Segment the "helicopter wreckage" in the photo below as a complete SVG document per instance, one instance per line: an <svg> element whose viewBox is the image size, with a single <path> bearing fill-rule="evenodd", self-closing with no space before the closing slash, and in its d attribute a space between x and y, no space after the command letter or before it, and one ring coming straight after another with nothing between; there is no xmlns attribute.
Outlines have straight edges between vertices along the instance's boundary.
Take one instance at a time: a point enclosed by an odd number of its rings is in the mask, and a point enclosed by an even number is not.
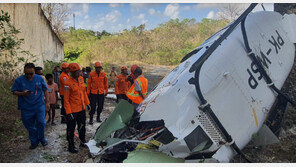
<svg viewBox="0 0 296 167"><path fill-rule="evenodd" d="M293 65L295 54L296 30L296 15L281 15L277 12L265 11L250 13L257 4L251 4L247 10L236 20L206 40L203 44L186 55L178 66L174 69L152 90L136 110L125 100L120 101L111 115L98 128L93 138L87 144L92 155L99 157L99 162L214 162L229 162L235 154L239 154L248 160L241 151L261 128L276 133L270 123L276 114L274 109L280 99L296 104L280 91Z"/></svg>

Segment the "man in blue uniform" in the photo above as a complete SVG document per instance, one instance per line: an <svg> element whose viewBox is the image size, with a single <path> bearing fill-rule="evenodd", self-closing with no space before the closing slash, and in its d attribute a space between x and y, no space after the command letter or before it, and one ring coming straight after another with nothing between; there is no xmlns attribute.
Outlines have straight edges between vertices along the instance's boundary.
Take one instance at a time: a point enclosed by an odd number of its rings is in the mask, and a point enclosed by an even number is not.
<svg viewBox="0 0 296 167"><path fill-rule="evenodd" d="M24 67L24 74L16 79L13 85L11 90L13 94L18 96L18 109L21 110L21 115L22 121L29 133L29 137L31 144L30 149L35 149L38 145L40 141L43 146L48 145L44 134L46 122L45 121L45 107L49 107L48 100L48 96L47 86L44 79L39 75L35 75L35 67L33 63L27 63ZM45 99L43 98L45 94Z"/></svg>

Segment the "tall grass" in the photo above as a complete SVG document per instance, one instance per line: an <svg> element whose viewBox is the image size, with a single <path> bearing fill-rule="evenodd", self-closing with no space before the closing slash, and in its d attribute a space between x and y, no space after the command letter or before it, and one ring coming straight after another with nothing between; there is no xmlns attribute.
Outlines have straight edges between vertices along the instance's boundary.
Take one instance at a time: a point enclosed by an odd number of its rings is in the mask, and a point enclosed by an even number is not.
<svg viewBox="0 0 296 167"><path fill-rule="evenodd" d="M0 96L1 94L0 101L0 118L1 116L0 122L1 126L0 127L0 143L4 144L3 143L11 141L21 135L23 136L26 135L24 127L22 126L21 119L21 115L20 111L17 110L17 97L12 94L11 91L11 87L14 81L10 80L5 80L7 81L0 80ZM1 147L0 148L3 151Z"/></svg>

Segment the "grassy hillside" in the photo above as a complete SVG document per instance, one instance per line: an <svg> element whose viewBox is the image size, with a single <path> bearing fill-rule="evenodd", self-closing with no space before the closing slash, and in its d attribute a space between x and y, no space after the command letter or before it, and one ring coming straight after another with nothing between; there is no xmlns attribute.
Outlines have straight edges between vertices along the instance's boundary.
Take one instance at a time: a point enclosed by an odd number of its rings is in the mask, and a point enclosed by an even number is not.
<svg viewBox="0 0 296 167"><path fill-rule="evenodd" d="M64 46L65 50L65 57L70 61L78 62L83 66L87 66L98 60L105 63L131 64L134 62L138 62L161 65L174 65L178 64L182 57L196 47L202 44L202 42L223 27L228 24L228 21L222 20L203 19L201 22L197 22L193 19L185 19L181 21L176 19L160 25L154 29L149 31L145 30L145 25L141 25L117 34L109 34L105 32L98 34L90 30L79 29L77 30L72 29L64 34L63 37L66 41Z"/></svg>

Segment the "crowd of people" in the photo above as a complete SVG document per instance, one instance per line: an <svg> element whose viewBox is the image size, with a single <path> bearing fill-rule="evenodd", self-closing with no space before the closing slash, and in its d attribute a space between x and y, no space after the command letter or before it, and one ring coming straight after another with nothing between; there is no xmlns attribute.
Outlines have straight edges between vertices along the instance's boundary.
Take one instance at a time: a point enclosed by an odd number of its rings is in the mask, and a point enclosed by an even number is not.
<svg viewBox="0 0 296 167"><path fill-rule="evenodd" d="M24 69L24 74L16 79L11 90L14 95L18 96L18 108L21 112L22 122L28 131L31 144L29 149L36 149L40 142L44 146L49 145L44 135L46 124L46 115L48 115L47 123L55 126L55 109L59 108L58 101L59 95L61 99L61 123L66 124L67 128L66 132L68 144L68 151L72 153L76 153L79 151L75 148L74 141L74 132L77 123L80 142L80 147L86 147L85 133L86 121L86 114L89 113L89 124L93 126L94 120L93 118L95 114L96 121L101 123L101 114L103 110L104 100L108 93L110 87L114 87L117 99L116 100L117 104L121 100L125 100L133 104L136 109L146 96L148 88L148 81L142 73L142 69L136 65L131 66L130 75L126 66L121 67L121 72L118 76L113 66L109 75L109 84L107 75L103 70L101 62L95 62L93 72L90 67L83 68L77 63L61 63L61 72L58 66L53 69L52 74L43 75L42 67L37 67L32 63L25 64Z"/></svg>

